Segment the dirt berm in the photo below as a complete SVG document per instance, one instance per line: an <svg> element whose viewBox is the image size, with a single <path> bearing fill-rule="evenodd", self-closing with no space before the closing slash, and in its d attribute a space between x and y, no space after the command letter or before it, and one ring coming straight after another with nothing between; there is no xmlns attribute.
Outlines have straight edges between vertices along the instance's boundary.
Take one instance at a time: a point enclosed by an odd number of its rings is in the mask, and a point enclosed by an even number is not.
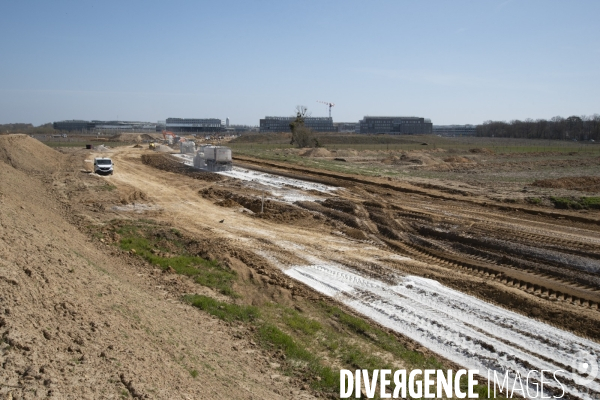
<svg viewBox="0 0 600 400"><path fill-rule="evenodd" d="M104 399L129 397L169 399L266 398L290 398L290 384L271 380L268 364L260 351L251 351L243 327L231 326L175 299L171 288L184 293L189 283L177 275L158 273L140 261L96 240L92 241L68 221L69 205L54 198L52 174L58 171L65 156L24 135L0 136L0 347L0 398L23 399L43 398ZM84 172L74 169L60 172L72 180Z"/></svg>

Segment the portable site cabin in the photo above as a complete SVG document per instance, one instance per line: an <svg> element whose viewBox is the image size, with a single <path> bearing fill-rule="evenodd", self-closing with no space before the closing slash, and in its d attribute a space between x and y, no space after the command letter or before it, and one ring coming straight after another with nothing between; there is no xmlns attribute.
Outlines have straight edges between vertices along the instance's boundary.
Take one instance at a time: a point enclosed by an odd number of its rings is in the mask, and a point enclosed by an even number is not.
<svg viewBox="0 0 600 400"><path fill-rule="evenodd" d="M228 171L232 170L232 155L230 147L207 145L205 146L201 146L194 158L194 167L213 172Z"/></svg>

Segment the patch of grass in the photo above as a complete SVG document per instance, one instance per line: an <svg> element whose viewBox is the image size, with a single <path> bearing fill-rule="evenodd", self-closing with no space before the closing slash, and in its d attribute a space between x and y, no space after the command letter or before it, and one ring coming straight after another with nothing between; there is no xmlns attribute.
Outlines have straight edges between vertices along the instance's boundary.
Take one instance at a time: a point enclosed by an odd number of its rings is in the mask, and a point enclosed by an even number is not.
<svg viewBox="0 0 600 400"><path fill-rule="evenodd" d="M388 365L380 358L366 353L362 351L359 347L351 345L347 345L343 350L341 360L352 367L358 369L367 369L371 371L374 369L394 369Z"/></svg>
<svg viewBox="0 0 600 400"><path fill-rule="evenodd" d="M230 322L234 321L249 322L256 320L260 315L259 308L252 306L244 306L222 302L207 296L201 295L188 295L183 298L193 306L205 311L225 321Z"/></svg>
<svg viewBox="0 0 600 400"><path fill-rule="evenodd" d="M552 196L554 197L550 197L550 201L554 204L556 208L565 209L580 209L582 208L580 204L572 199L563 197L556 197Z"/></svg>
<svg viewBox="0 0 600 400"><path fill-rule="evenodd" d="M337 307L321 302L321 307L325 309L327 313L336 319L352 331L364 337L378 347L409 363L414 366L433 369L442 368L442 364L433 357L426 358L422 353L409 350L403 345L392 335L376 327L371 326L364 320L346 313Z"/></svg>
<svg viewBox="0 0 600 400"><path fill-rule="evenodd" d="M341 323L347 327L354 332L363 335L372 330L368 323L361 319L348 314L344 312L340 309L334 306L330 306L323 302L321 304L326 310L329 315L335 317Z"/></svg>
<svg viewBox="0 0 600 400"><path fill-rule="evenodd" d="M198 371L194 369L195 370L191 370L189 371L191 376L194 378L195 378L199 375Z"/></svg>
<svg viewBox="0 0 600 400"><path fill-rule="evenodd" d="M581 203L582 203L584 207L592 209L600 209L600 197L582 197L581 199Z"/></svg>
<svg viewBox="0 0 600 400"><path fill-rule="evenodd" d="M178 240L183 236L176 228L169 231L178 238L169 242L180 249L183 254L172 257L164 257L157 254L158 243L155 238L150 239L145 236L145 226L127 225L120 227L117 231L122 237L120 241L120 248L127 251L135 250L136 254L144 259L149 263L158 266L165 271L170 267L174 269L176 273L188 276L194 277L196 282L204 286L213 288L226 295L234 297L236 295L232 288L236 275L234 271L223 267L215 260L207 260L197 256L185 254L185 245Z"/></svg>
<svg viewBox="0 0 600 400"><path fill-rule="evenodd" d="M578 199L577 198L559 197L550 197L550 201L554 204L556 208L565 209L600 209L600 197L582 197Z"/></svg>
<svg viewBox="0 0 600 400"><path fill-rule="evenodd" d="M307 335L313 335L322 328L319 322L309 318L303 316L295 310L291 309L285 309L282 318L285 324L295 331L303 333Z"/></svg>
<svg viewBox="0 0 600 400"><path fill-rule="evenodd" d="M301 346L297 344L291 336L282 331L274 325L266 323L259 328L259 338L261 342L269 347L274 347L283 350L283 351L287 357L303 361L312 361L314 358L313 354Z"/></svg>
<svg viewBox="0 0 600 400"><path fill-rule="evenodd" d="M258 334L260 343L265 347L278 349L283 351L287 358L305 362L310 375L321 378L311 382L313 388L322 390L333 391L337 390L339 383L339 372L327 366L322 365L318 357L289 335L274 325L265 322L259 329Z"/></svg>
<svg viewBox="0 0 600 400"><path fill-rule="evenodd" d="M536 205L540 205L542 202L543 201L539 198L535 197L528 197L530 198L526 198L526 200L528 203Z"/></svg>

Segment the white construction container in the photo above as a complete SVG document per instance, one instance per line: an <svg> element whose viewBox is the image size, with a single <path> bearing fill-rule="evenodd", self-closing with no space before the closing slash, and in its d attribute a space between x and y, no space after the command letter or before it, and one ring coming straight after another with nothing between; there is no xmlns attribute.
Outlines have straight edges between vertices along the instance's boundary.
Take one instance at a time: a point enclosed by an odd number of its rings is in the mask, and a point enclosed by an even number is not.
<svg viewBox="0 0 600 400"><path fill-rule="evenodd" d="M196 147L194 142L192 141L184 141L180 142L180 150L181 154L191 153L195 153L196 151Z"/></svg>
<svg viewBox="0 0 600 400"><path fill-rule="evenodd" d="M232 154L230 148L222 146L205 145L200 147L194 159L194 167L203 169L214 172L225 171L230 171L232 168Z"/></svg>
<svg viewBox="0 0 600 400"><path fill-rule="evenodd" d="M204 156L207 161L211 160L218 163L226 163L232 161L232 156L231 149L226 147L218 146L211 146L204 149Z"/></svg>

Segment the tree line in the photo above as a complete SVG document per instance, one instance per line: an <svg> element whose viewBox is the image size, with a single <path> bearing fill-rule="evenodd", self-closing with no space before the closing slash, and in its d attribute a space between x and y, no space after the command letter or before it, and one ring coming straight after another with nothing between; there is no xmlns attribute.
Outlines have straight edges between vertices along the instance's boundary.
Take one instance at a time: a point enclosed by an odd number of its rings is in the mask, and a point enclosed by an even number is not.
<svg viewBox="0 0 600 400"><path fill-rule="evenodd" d="M563 118L559 116L551 118L550 120L541 119L535 120L530 119L522 120L513 120L509 122L503 121L486 121L481 125L476 126L476 136L488 137L522 138L556 140L600 141L600 114L595 114L591 116L571 116L567 118Z"/></svg>
<svg viewBox="0 0 600 400"><path fill-rule="evenodd" d="M53 123L47 123L36 127L32 124L28 123L12 123L10 124L0 124L0 134L9 133L14 133L37 134L52 134L57 132L53 128Z"/></svg>

